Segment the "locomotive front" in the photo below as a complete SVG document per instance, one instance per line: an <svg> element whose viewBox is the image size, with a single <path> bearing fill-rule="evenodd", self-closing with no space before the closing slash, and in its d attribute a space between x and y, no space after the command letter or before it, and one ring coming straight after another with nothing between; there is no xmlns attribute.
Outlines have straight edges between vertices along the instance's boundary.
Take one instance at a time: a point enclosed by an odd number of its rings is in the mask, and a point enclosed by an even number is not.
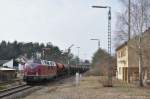
<svg viewBox="0 0 150 99"><path fill-rule="evenodd" d="M37 81L41 78L39 78L40 72L40 62L35 62L32 60L28 61L25 65L24 70L24 75L23 80L27 82L32 82Z"/></svg>
<svg viewBox="0 0 150 99"><path fill-rule="evenodd" d="M28 82L26 83L31 82L40 82L44 80L50 80L55 77L57 76L57 72L58 70L57 65L54 61L38 60L32 60L28 61L25 65L24 72L24 81ZM63 69L62 65L59 65L60 70L62 67Z"/></svg>

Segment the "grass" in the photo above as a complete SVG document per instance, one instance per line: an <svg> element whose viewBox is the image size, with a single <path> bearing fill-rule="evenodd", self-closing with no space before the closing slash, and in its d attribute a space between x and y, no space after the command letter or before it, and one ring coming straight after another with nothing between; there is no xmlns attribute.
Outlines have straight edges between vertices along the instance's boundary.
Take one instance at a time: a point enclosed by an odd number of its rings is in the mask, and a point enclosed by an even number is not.
<svg viewBox="0 0 150 99"><path fill-rule="evenodd" d="M150 96L149 92L150 94L150 90L146 88L139 88L138 86L131 84L125 83L125 82L114 79L113 80L113 87L111 88L103 87L103 83L107 81L107 77L101 76L93 76L89 77L85 77L80 83L80 86L79 87L81 91L84 87L87 90L92 91L92 89L99 91L99 94L105 94L104 91L107 92L109 92L115 95L116 94L117 94L125 96L143 96L148 97Z"/></svg>
<svg viewBox="0 0 150 99"><path fill-rule="evenodd" d="M103 87L103 82L106 81L107 77L101 76L85 76L87 77L82 77L80 81L79 85L75 86L74 84L74 80L73 82L65 83L61 84L56 87L57 86L49 86L46 92L46 93L41 94L41 92L37 94L36 94L36 99L150 99L150 90L147 88L140 88L132 84L128 84L124 82L114 79L113 80L113 87ZM29 99L31 99L35 97L35 96L34 96ZM39 95L39 98L37 98L37 95ZM30 98L26 98L28 99Z"/></svg>
<svg viewBox="0 0 150 99"><path fill-rule="evenodd" d="M6 86L2 85L0 85L0 90L3 90L7 88Z"/></svg>

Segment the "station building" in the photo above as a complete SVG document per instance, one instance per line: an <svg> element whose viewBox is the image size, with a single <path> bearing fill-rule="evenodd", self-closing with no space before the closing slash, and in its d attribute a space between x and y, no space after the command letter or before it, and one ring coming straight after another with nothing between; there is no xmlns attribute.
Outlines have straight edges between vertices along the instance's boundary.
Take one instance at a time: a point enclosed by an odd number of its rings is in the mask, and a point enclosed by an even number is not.
<svg viewBox="0 0 150 99"><path fill-rule="evenodd" d="M135 37L127 42L126 42L121 45L116 49L117 61L117 69L116 76L117 78L126 82L131 82L138 81L139 79L139 36L137 36ZM149 81L150 79L150 29L149 29L145 31L142 36L142 40L141 44L142 50L142 56L143 62L142 60L143 66L143 77L144 81Z"/></svg>
<svg viewBox="0 0 150 99"><path fill-rule="evenodd" d="M16 70L14 69L2 67L0 67L0 82L7 81L9 81L16 78L17 76Z"/></svg>

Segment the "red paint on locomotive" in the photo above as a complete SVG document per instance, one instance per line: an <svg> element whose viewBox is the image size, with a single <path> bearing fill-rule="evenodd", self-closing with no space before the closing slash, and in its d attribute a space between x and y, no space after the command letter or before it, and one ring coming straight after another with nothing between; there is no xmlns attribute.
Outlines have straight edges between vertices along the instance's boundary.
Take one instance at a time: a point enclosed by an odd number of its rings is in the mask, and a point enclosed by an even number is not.
<svg viewBox="0 0 150 99"><path fill-rule="evenodd" d="M34 81L40 81L46 79L47 79L47 80L52 78L56 76L57 76L58 69L59 71L63 69L64 69L64 65L59 63L56 63L52 61L40 60L32 60L28 61L25 65L24 74L24 80L28 82L31 81L31 82Z"/></svg>

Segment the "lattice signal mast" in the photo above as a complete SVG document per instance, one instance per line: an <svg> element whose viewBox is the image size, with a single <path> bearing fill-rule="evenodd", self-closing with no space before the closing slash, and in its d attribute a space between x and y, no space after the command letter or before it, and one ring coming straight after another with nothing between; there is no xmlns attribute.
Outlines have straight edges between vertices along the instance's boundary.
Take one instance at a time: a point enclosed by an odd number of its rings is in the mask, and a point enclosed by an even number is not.
<svg viewBox="0 0 150 99"><path fill-rule="evenodd" d="M109 6L91 6L94 8L108 8L109 9L108 14L108 46L109 60L108 73L108 82L107 86L110 87L112 87L112 68L111 55L111 7Z"/></svg>

